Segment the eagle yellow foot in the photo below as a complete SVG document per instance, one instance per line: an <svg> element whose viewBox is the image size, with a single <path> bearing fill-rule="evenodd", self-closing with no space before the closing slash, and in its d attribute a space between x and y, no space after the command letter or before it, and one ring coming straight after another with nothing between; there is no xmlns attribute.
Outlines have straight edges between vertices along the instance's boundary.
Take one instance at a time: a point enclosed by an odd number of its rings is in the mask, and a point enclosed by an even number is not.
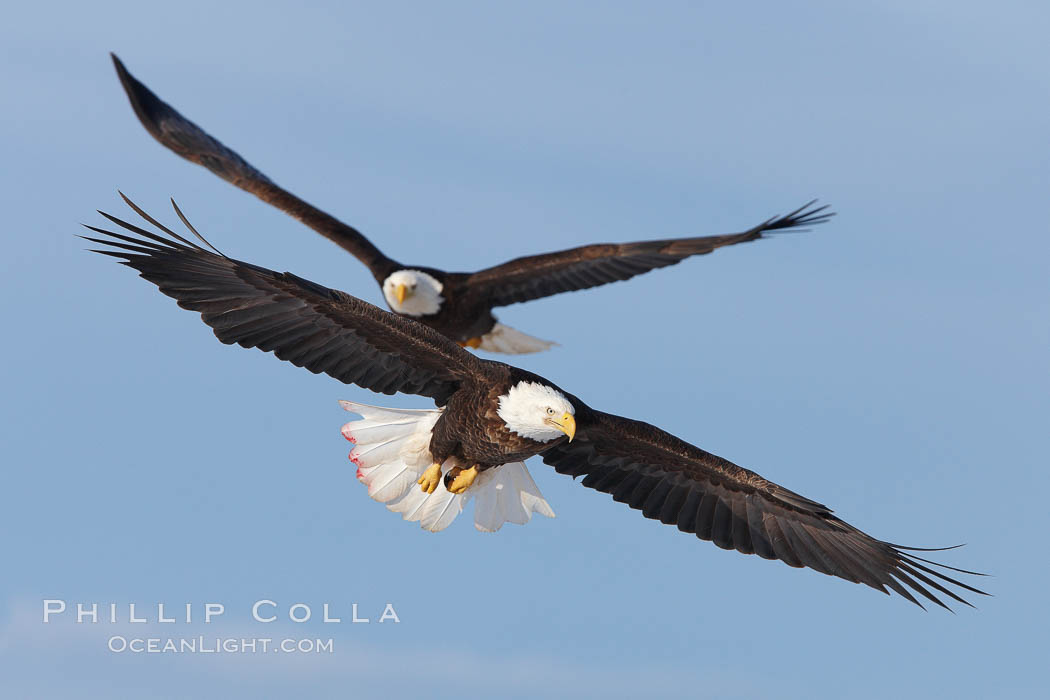
<svg viewBox="0 0 1050 700"><path fill-rule="evenodd" d="M482 337L474 337L464 341L459 342L460 347L468 347L476 349L482 344Z"/></svg>
<svg viewBox="0 0 1050 700"><path fill-rule="evenodd" d="M434 492L441 479L441 464L435 463L428 468L416 482L420 485L422 491L429 494Z"/></svg>
<svg viewBox="0 0 1050 700"><path fill-rule="evenodd" d="M445 477L445 482L446 488L450 493L457 494L461 494L473 484L479 473L477 466L465 470L460 467L455 467L448 472Z"/></svg>

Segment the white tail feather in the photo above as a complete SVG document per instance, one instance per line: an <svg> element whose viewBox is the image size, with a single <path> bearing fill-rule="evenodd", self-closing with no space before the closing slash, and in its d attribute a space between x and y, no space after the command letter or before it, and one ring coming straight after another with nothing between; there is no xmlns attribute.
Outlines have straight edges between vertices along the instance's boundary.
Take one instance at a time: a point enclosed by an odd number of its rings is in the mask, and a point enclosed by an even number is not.
<svg viewBox="0 0 1050 700"><path fill-rule="evenodd" d="M357 465L357 478L367 486L370 497L386 504L389 510L400 513L405 520L418 521L423 528L435 532L446 528L463 510L472 497L476 497L474 519L477 530L488 532L497 531L504 522L527 524L533 512L555 518L553 511L543 497L524 464L518 461L482 471L471 487L464 494L450 494L441 481L433 493L427 494L417 486L418 477L433 463L429 448L433 428L442 410L416 410L383 408L342 401L343 408L363 418L343 425L341 434L356 445L348 457ZM443 475L455 465L448 459L442 466Z"/></svg>
<svg viewBox="0 0 1050 700"><path fill-rule="evenodd" d="M523 462L513 462L482 472L467 493L468 497L472 495L476 498L474 514L475 527L482 532L495 532L506 522L524 525L531 519L531 514L535 512L553 519L555 514L540 492Z"/></svg>
<svg viewBox="0 0 1050 700"><path fill-rule="evenodd" d="M547 350L557 343L536 338L528 335L501 323L497 322L490 332L481 337L480 349L490 352L513 354L528 354Z"/></svg>
<svg viewBox="0 0 1050 700"><path fill-rule="evenodd" d="M393 410L343 401L342 405L345 409L362 416L364 420L354 421L343 426L341 434L355 445L348 458L357 465L357 478L368 486L370 497L383 502L398 498L415 483L419 476L430 464L429 445L433 426L441 412L436 410Z"/></svg>

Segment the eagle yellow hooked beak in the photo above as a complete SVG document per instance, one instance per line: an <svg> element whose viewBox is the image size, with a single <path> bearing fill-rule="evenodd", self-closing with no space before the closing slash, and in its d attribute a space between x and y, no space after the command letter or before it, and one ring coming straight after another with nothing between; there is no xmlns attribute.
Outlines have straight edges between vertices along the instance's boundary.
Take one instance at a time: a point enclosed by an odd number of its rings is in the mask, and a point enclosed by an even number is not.
<svg viewBox="0 0 1050 700"><path fill-rule="evenodd" d="M403 304L404 300L407 296L408 290L407 286L403 284L398 284L395 289L395 296L397 300L398 304Z"/></svg>
<svg viewBox="0 0 1050 700"><path fill-rule="evenodd" d="M552 419L551 422L567 435L569 443L573 440L576 432L576 422L574 416L566 411L560 419Z"/></svg>

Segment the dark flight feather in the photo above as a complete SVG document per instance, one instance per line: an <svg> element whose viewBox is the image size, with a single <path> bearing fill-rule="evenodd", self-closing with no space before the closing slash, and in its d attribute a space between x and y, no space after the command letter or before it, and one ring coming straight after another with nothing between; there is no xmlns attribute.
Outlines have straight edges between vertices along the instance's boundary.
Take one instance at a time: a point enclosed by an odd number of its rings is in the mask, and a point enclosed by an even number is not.
<svg viewBox="0 0 1050 700"><path fill-rule="evenodd" d="M304 201L279 186L233 151L212 137L165 102L129 73L116 54L110 54L119 78L135 113L146 130L160 143L182 157L203 166L220 177L284 211L334 242L355 256L370 269L380 284L398 265L387 257L359 231Z"/></svg>
<svg viewBox="0 0 1050 700"><path fill-rule="evenodd" d="M742 233L679 239L669 239L617 244L594 244L557 252L524 257L475 273L466 279L465 287L489 298L493 306L502 306L536 299L564 292L580 290L627 279L655 269L673 265L691 256L707 254L721 247L757 240L767 233L825 223L834 214L826 211L828 206L815 207L811 202L787 215L770 219Z"/></svg>
<svg viewBox="0 0 1050 700"><path fill-rule="evenodd" d="M886 593L890 590L923 607L907 589L944 608L948 607L938 594L972 607L970 603L946 586L955 586L973 594L988 595L982 591L925 565L930 565L964 574L981 575L939 564L907 553L912 549L877 540L836 517L829 508L786 489L728 461L685 442L649 424L595 411L573 397L576 408L577 436L573 442L559 444L542 453L542 459L561 473L583 478L582 485L611 494L614 499L641 511L646 516L677 527L723 548L780 560L791 566L809 568L856 583L862 583Z"/></svg>
<svg viewBox="0 0 1050 700"><path fill-rule="evenodd" d="M109 237L87 239L118 249L95 251L121 259L186 309L199 312L221 342L259 348L316 373L324 372L343 382L355 384L390 395L398 391L429 396L441 406L463 381L474 377L480 360L437 332L345 294L288 273L279 273L220 255L182 237L167 239L103 212L108 220L141 238L89 226L91 230Z"/></svg>

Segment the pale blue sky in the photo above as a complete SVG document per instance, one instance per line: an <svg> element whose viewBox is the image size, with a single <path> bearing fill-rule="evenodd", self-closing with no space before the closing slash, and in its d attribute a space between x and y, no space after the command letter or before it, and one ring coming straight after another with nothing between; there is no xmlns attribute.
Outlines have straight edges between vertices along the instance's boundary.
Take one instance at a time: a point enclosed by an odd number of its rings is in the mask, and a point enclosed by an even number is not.
<svg viewBox="0 0 1050 700"><path fill-rule="evenodd" d="M1050 334L1047 8L1041 3L884 2L875 4L575 3L300 3L283 5L187 2L22 4L8 11L0 31L5 124L0 179L8 237L2 268L4 489L0 493L0 687L5 697L388 697L778 697L1038 697L1045 693L1047 534L1045 447L1050 415ZM426 408L425 399L377 396L244 349L221 346L203 324L124 268L84 252L77 223L98 223L97 207L123 216L118 187L166 222L169 195L226 254L298 274L377 302L381 295L363 266L291 219L159 147L136 122L108 61L111 49L152 89L289 189L360 228L392 256L471 270L520 255L587 243L736 231L818 196L840 213L828 226L715 253L626 283L500 310L508 325L563 344L551 352L518 360L602 409L647 420L821 502L874 536L923 547L968 542L945 561L994 573L978 611L930 612L824 575L719 550L581 487L535 460L529 466L559 517L483 536L464 518L439 536L422 532L368 499L347 460L337 399ZM224 622L161 633L335 637L336 654L321 657L135 656L107 653L106 639L121 627L40 623L42 598L90 602L226 602ZM246 611L256 599L398 609L401 625L253 625Z"/></svg>

